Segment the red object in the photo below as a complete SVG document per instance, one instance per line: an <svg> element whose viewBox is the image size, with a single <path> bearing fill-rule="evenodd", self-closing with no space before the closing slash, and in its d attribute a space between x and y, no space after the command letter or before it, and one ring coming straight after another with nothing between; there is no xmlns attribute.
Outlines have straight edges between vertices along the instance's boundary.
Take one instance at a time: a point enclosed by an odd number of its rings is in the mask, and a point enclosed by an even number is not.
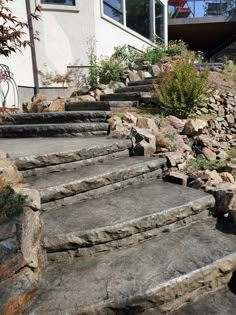
<svg viewBox="0 0 236 315"><path fill-rule="evenodd" d="M169 0L168 3L169 6L173 6L175 7L175 11L173 15L173 17L180 18L185 18L189 16L191 12L191 9L188 7L183 7L187 4L187 0Z"/></svg>

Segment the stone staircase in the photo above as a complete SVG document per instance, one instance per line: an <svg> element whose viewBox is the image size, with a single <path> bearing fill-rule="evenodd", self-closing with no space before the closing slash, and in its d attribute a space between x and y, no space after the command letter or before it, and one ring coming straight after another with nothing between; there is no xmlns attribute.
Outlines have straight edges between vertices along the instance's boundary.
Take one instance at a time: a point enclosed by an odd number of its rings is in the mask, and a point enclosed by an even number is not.
<svg viewBox="0 0 236 315"><path fill-rule="evenodd" d="M115 93L111 94L106 94L101 96L101 101L97 102L71 102L69 101L66 105L66 111L70 111L77 110L75 111L84 110L104 110L121 111L129 109L137 106L141 102L148 99L152 98L153 84L157 83L157 79L155 77L144 80L129 82L128 86L123 88L119 88L115 90Z"/></svg>
<svg viewBox="0 0 236 315"><path fill-rule="evenodd" d="M42 245L47 255L48 264L39 288L24 314L40 315L77 314L122 314L126 315L141 314L170 314L186 303L192 308L194 298L207 294L214 294L215 290L226 287L236 269L235 235L220 231L217 221L209 215L209 211L215 204L212 196L199 191L161 181L162 174L166 166L166 159L139 157L129 157L130 141L117 141L113 139L97 138L64 139L60 138L61 148L57 141L45 138L35 142L27 152L19 154L16 144L18 140L12 139L10 152L19 170L30 184L40 191L42 204L41 217L43 225ZM30 139L23 139L22 146L26 146ZM6 149L10 144L3 140L2 145ZM184 310L176 314L192 314Z"/></svg>
<svg viewBox="0 0 236 315"><path fill-rule="evenodd" d="M11 115L13 119L5 121L3 125L0 125L0 138L14 138L37 137L71 136L82 136L107 135L108 125L106 122L106 117L109 112L107 111L72 111L74 112L36 113L29 113L15 114Z"/></svg>

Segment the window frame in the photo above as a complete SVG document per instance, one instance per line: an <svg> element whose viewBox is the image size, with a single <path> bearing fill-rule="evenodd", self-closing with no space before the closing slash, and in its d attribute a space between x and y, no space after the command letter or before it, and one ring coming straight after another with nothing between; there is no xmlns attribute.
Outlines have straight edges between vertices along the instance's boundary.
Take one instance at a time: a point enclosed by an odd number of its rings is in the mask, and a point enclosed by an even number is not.
<svg viewBox="0 0 236 315"><path fill-rule="evenodd" d="M105 14L104 11L104 7L103 5L105 0L100 0L101 16L101 18L120 28L134 36L149 44L153 44L152 38L155 38L156 32L156 28L155 7L155 0L149 0L151 3L151 19L150 24L151 22L150 32L151 30L150 38L147 38L137 32L137 31L133 30L127 26L126 19L126 0L122 0L123 14L123 23L121 23L115 20L111 17ZM166 17L165 15L167 11L166 5L165 1L161 0L159 0L163 6L164 8L164 35L163 42L166 42L167 38L165 23L166 23Z"/></svg>
<svg viewBox="0 0 236 315"><path fill-rule="evenodd" d="M42 9L42 10L49 11L57 11L74 12L79 12L79 0L75 0L75 5L71 5L55 4L49 4L41 3L41 0L36 0L36 5L40 5Z"/></svg>

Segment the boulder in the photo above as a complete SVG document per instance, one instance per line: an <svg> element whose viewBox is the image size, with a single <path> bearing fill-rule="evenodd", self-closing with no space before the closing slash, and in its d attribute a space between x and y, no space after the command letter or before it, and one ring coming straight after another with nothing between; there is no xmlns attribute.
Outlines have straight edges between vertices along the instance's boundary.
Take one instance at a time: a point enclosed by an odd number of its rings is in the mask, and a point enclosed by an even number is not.
<svg viewBox="0 0 236 315"><path fill-rule="evenodd" d="M206 191L214 196L216 202L213 214L217 216L221 215L230 211L236 211L236 184L228 183L220 183L214 186L206 187Z"/></svg>
<svg viewBox="0 0 236 315"><path fill-rule="evenodd" d="M158 128L156 124L154 119L143 117L139 117L137 121L137 127L142 128L150 129L152 133L153 132L155 133L157 130L158 132Z"/></svg>
<svg viewBox="0 0 236 315"><path fill-rule="evenodd" d="M235 181L233 175L228 172L224 172L220 173L220 175L224 182L234 183Z"/></svg>
<svg viewBox="0 0 236 315"><path fill-rule="evenodd" d="M92 102L96 101L95 98L90 95L81 95L83 96L78 96L76 99L76 101L81 102Z"/></svg>
<svg viewBox="0 0 236 315"><path fill-rule="evenodd" d="M130 81L132 82L136 81L140 81L141 79L137 72L135 71L129 71L128 76Z"/></svg>
<svg viewBox="0 0 236 315"><path fill-rule="evenodd" d="M126 112L123 117L123 121L128 122L126 123L133 124L135 127L137 124L138 118L132 114L128 112Z"/></svg>
<svg viewBox="0 0 236 315"><path fill-rule="evenodd" d="M90 87L88 86L83 86L77 89L77 90L72 93L70 97L73 98L84 95L87 95L89 92L90 91Z"/></svg>
<svg viewBox="0 0 236 315"><path fill-rule="evenodd" d="M58 99L52 101L47 108L46 108L42 111L53 112L64 112L65 110L65 99L58 98Z"/></svg>
<svg viewBox="0 0 236 315"><path fill-rule="evenodd" d="M138 142L133 149L133 155L136 156L152 156L155 152L153 145L144 140L143 140L139 142Z"/></svg>
<svg viewBox="0 0 236 315"><path fill-rule="evenodd" d="M232 174L233 177L236 182L236 164L231 163L230 162L227 166L226 170L231 174Z"/></svg>
<svg viewBox="0 0 236 315"><path fill-rule="evenodd" d="M203 155L204 155L207 160L212 161L216 160L216 153L209 149L210 148L204 147L202 150Z"/></svg>
<svg viewBox="0 0 236 315"><path fill-rule="evenodd" d="M178 165L176 164L181 164L183 163L185 159L184 160L183 152L181 151L177 151L173 152L169 152L165 153L165 157L166 156L169 163L171 167L174 167Z"/></svg>
<svg viewBox="0 0 236 315"><path fill-rule="evenodd" d="M100 101L101 95L103 95L103 92L99 89L97 88L95 91L95 95L96 101Z"/></svg>
<svg viewBox="0 0 236 315"><path fill-rule="evenodd" d="M185 135L190 136L195 136L200 135L207 126L208 125L206 121L205 120L195 119L188 119L186 122L182 133Z"/></svg>
<svg viewBox="0 0 236 315"><path fill-rule="evenodd" d="M130 137L135 139L136 144L144 140L152 146L154 153L156 150L156 138L151 132L146 129L134 127L131 130L131 132Z"/></svg>

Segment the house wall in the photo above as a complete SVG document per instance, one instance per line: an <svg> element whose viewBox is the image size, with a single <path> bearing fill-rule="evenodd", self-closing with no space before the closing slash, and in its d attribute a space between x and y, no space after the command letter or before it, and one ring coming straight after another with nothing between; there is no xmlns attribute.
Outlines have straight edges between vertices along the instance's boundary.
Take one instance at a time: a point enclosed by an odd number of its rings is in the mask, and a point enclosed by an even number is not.
<svg viewBox="0 0 236 315"><path fill-rule="evenodd" d="M120 25L102 14L101 0L77 0L77 7L54 5L42 5L41 21L34 21L34 29L38 31L40 40L35 42L37 62L38 70L61 73L66 72L68 65L88 65L88 57L87 53L89 45L95 40L95 52L98 57L111 55L115 46L119 46L127 44L140 50L152 43L140 35ZM34 87L32 68L31 49L28 47L22 50L22 53L13 54L8 58L0 57L1 63L8 64L14 74L17 85L29 87ZM12 7L12 12L21 20L26 21L27 16L25 6L25 0L18 0L8 4ZM40 4L40 0L30 0L32 12L36 5Z"/></svg>

